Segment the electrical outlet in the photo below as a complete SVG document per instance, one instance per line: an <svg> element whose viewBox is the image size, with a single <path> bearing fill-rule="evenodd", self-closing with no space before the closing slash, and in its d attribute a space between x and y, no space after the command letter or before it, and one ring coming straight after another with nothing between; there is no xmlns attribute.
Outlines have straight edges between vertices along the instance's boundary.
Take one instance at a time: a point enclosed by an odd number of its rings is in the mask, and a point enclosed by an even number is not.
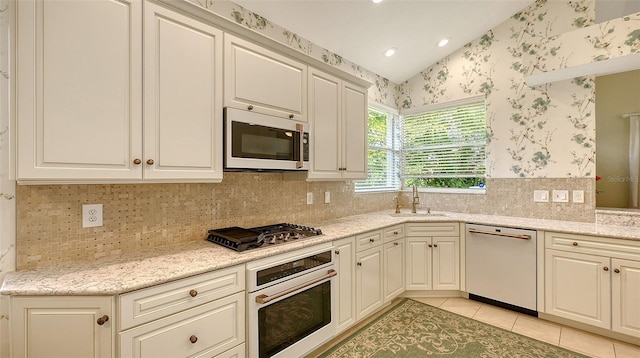
<svg viewBox="0 0 640 358"><path fill-rule="evenodd" d="M309 205L313 204L313 192L307 192L307 205Z"/></svg>
<svg viewBox="0 0 640 358"><path fill-rule="evenodd" d="M573 190L572 193L572 201L575 203L584 203L585 201L584 194L584 190Z"/></svg>
<svg viewBox="0 0 640 358"><path fill-rule="evenodd" d="M547 190L534 190L534 202L549 202L549 191Z"/></svg>
<svg viewBox="0 0 640 358"><path fill-rule="evenodd" d="M568 190L553 190L553 202L569 202L569 195Z"/></svg>
<svg viewBox="0 0 640 358"><path fill-rule="evenodd" d="M329 193L328 191L324 193L324 203L327 204L331 202L331 198L330 191Z"/></svg>
<svg viewBox="0 0 640 358"><path fill-rule="evenodd" d="M103 204L83 204L82 207L82 214L83 228L94 227L98 227L103 226Z"/></svg>

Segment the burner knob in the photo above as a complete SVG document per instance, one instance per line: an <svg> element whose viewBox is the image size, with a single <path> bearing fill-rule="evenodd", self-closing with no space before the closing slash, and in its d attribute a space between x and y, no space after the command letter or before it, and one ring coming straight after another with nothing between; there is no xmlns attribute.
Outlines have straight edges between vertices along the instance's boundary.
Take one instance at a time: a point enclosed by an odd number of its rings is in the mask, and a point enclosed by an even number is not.
<svg viewBox="0 0 640 358"><path fill-rule="evenodd" d="M270 240L269 239L269 244L274 244L276 243L276 239L275 236L272 236Z"/></svg>

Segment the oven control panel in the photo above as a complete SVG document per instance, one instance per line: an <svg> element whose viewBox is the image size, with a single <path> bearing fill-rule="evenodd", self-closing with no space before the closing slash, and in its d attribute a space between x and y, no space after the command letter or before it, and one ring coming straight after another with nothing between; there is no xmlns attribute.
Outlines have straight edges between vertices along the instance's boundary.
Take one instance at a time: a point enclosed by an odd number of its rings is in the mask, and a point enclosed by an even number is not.
<svg viewBox="0 0 640 358"><path fill-rule="evenodd" d="M306 271L311 270L315 268L332 262L332 251L328 250L323 252L296 259L285 263L283 263L257 271L256 276L256 285L259 287L269 283L275 281Z"/></svg>

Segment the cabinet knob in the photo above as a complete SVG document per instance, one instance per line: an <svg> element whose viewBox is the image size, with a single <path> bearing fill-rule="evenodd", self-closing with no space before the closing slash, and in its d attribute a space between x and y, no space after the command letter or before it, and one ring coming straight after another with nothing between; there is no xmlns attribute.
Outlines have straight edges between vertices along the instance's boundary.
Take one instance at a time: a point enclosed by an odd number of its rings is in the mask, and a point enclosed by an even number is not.
<svg viewBox="0 0 640 358"><path fill-rule="evenodd" d="M429 249L430 248L434 246L432 244L428 244Z"/></svg>
<svg viewBox="0 0 640 358"><path fill-rule="evenodd" d="M290 119L293 119L294 117L293 113L292 115L291 113L289 116Z"/></svg>
<svg viewBox="0 0 640 358"><path fill-rule="evenodd" d="M438 247L438 245L437 244L433 244L434 247Z"/></svg>
<svg viewBox="0 0 640 358"><path fill-rule="evenodd" d="M250 105L246 108L250 111L254 109L254 106L252 105Z"/></svg>
<svg viewBox="0 0 640 358"><path fill-rule="evenodd" d="M395 241L394 246L398 246L400 244L396 242Z"/></svg>
<svg viewBox="0 0 640 358"><path fill-rule="evenodd" d="M137 158L133 160L133 163L137 165L141 164L142 160L141 162L141 159Z"/></svg>
<svg viewBox="0 0 640 358"><path fill-rule="evenodd" d="M198 294L199 293L195 290L193 289L189 291L189 295L192 297L196 297Z"/></svg>
<svg viewBox="0 0 640 358"><path fill-rule="evenodd" d="M154 164L154 160L153 159L149 159L145 162L149 165L153 165Z"/></svg>
<svg viewBox="0 0 640 358"><path fill-rule="evenodd" d="M375 241L375 239L371 238L369 241L372 243L376 242Z"/></svg>
<svg viewBox="0 0 640 358"><path fill-rule="evenodd" d="M572 245L574 246L578 246L578 243L577 242L573 242Z"/></svg>
<svg viewBox="0 0 640 358"><path fill-rule="evenodd" d="M398 235L400 233L398 231L394 231L393 233L394 235Z"/></svg>
<svg viewBox="0 0 640 358"><path fill-rule="evenodd" d="M338 255L340 254L340 250L335 250L335 254Z"/></svg>
<svg viewBox="0 0 640 358"><path fill-rule="evenodd" d="M191 335L189 339L190 342L192 343L196 343L198 339L195 335Z"/></svg>
<svg viewBox="0 0 640 358"><path fill-rule="evenodd" d="M603 266L603 270L605 271L609 271L609 268L605 266L604 268Z"/></svg>
<svg viewBox="0 0 640 358"><path fill-rule="evenodd" d="M614 272L616 273L620 273L620 270L616 268L615 270L614 268Z"/></svg>
<svg viewBox="0 0 640 358"><path fill-rule="evenodd" d="M357 265L358 266L362 266L362 263L361 262L357 262L356 266Z"/></svg>
<svg viewBox="0 0 640 358"><path fill-rule="evenodd" d="M104 325L109 319L108 315L105 315L97 319L97 324L100 325Z"/></svg>

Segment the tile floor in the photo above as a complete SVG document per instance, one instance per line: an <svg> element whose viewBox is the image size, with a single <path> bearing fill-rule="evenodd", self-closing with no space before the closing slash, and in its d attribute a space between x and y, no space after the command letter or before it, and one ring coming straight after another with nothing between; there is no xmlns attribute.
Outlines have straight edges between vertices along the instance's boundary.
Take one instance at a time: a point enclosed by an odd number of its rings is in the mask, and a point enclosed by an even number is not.
<svg viewBox="0 0 640 358"><path fill-rule="evenodd" d="M540 340L593 357L602 358L640 358L640 346L630 344L558 324L508 310L463 298L418 298L412 297L412 299L431 305L505 329Z"/></svg>

